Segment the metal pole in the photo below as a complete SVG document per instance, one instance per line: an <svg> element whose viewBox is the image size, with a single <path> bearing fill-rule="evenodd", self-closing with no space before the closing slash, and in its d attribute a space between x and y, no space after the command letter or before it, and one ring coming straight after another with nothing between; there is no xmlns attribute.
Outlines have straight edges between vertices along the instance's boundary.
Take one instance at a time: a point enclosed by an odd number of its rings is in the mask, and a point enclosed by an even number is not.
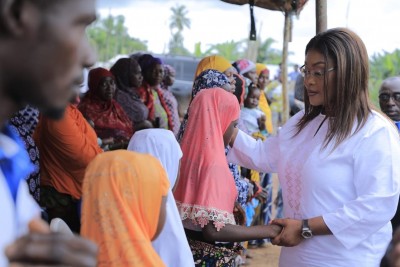
<svg viewBox="0 0 400 267"><path fill-rule="evenodd" d="M325 0L316 0L316 34L317 34L323 31L327 30L327 1Z"/></svg>
<svg viewBox="0 0 400 267"><path fill-rule="evenodd" d="M285 123L289 118L289 110L288 89L288 70L287 66L288 52L288 45L290 37L291 21L290 17L291 13L286 11L285 14L284 35L283 45L282 66L282 74L281 72L282 78L281 76L282 82L282 96L283 106L282 119L282 123Z"/></svg>

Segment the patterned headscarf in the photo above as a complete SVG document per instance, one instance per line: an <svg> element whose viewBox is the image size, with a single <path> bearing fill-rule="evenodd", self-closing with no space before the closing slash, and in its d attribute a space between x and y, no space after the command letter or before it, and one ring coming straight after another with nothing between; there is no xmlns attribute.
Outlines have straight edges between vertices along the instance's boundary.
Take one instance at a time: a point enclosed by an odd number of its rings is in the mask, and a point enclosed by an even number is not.
<svg viewBox="0 0 400 267"><path fill-rule="evenodd" d="M221 88L225 85L230 83L226 75L219 71L211 69L209 69L200 73L195 80L193 86L191 103L195 97L200 91L204 89L217 88ZM186 126L189 115L190 103L180 127L177 137L178 143L182 139Z"/></svg>
<svg viewBox="0 0 400 267"><path fill-rule="evenodd" d="M217 70L209 69L200 73L196 78L193 85L192 94L192 101L198 92L199 92L203 89L218 87L222 88L225 84L230 84L229 80L226 76L226 75L219 71Z"/></svg>

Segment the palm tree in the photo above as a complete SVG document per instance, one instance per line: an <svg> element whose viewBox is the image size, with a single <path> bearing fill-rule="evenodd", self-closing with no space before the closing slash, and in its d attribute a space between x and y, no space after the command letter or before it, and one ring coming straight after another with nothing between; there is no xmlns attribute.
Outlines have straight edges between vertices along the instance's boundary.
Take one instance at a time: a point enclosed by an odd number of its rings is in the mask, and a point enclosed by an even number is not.
<svg viewBox="0 0 400 267"><path fill-rule="evenodd" d="M207 54L217 54L224 57L230 61L234 61L240 58L242 58L243 54L243 45L244 41L236 41L233 40L222 43L210 45L210 48L204 53Z"/></svg>
<svg viewBox="0 0 400 267"><path fill-rule="evenodd" d="M260 44L258 50L257 62L263 63L274 64L279 64L282 60L282 51L277 49L272 48L272 45L277 41L272 38L268 38L264 41L260 42Z"/></svg>
<svg viewBox="0 0 400 267"><path fill-rule="evenodd" d="M173 29L177 29L178 33L183 31L185 27L189 29L190 29L191 21L185 16L189 13L184 5L178 5L174 7L171 7L172 14L170 18L170 22L169 26L171 30L172 33Z"/></svg>
<svg viewBox="0 0 400 267"><path fill-rule="evenodd" d="M171 31L171 39L169 45L169 52L172 54L186 54L189 52L184 48L183 41L184 39L182 33L185 28L190 29L191 20L187 17L188 12L184 5L178 5L171 8L172 14L170 18L170 22L169 26Z"/></svg>

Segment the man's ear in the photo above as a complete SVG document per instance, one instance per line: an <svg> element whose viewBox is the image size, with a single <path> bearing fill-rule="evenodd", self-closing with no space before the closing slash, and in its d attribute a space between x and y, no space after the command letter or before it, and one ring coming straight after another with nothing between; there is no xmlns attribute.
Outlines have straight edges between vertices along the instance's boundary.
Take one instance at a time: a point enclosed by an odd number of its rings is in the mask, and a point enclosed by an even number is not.
<svg viewBox="0 0 400 267"><path fill-rule="evenodd" d="M3 5L1 8L1 18L0 18L3 29L7 34L12 35L16 37L21 36L25 36L32 29L38 25L40 16L39 12L38 7L29 1L23 0L3 0Z"/></svg>

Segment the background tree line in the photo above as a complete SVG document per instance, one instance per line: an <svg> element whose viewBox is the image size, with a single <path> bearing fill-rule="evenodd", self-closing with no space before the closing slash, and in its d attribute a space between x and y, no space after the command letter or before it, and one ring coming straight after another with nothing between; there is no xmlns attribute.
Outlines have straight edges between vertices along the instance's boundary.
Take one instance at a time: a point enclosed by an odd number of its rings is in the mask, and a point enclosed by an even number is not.
<svg viewBox="0 0 400 267"><path fill-rule="evenodd" d="M88 30L88 34L91 42L97 51L99 61L105 62L117 55L148 51L147 42L129 35L126 25L124 16L110 16L98 19ZM171 15L169 19L169 25L171 36L168 45L168 54L173 55L193 56L199 58L214 54L218 54L226 58L231 61L244 57L247 46L247 40L230 40L222 43L210 44L203 52L200 42L195 44L192 52L184 46L184 29L190 29L191 22L188 16L188 11L184 5L178 5L171 8ZM386 52L374 54L370 58L370 82L369 87L372 100L378 107L378 93L381 82L386 78L391 76L400 75L400 50L398 48L393 52ZM281 61L282 51L271 46L277 41L272 38L258 41L258 45L257 62L261 62L271 64L279 64Z"/></svg>

